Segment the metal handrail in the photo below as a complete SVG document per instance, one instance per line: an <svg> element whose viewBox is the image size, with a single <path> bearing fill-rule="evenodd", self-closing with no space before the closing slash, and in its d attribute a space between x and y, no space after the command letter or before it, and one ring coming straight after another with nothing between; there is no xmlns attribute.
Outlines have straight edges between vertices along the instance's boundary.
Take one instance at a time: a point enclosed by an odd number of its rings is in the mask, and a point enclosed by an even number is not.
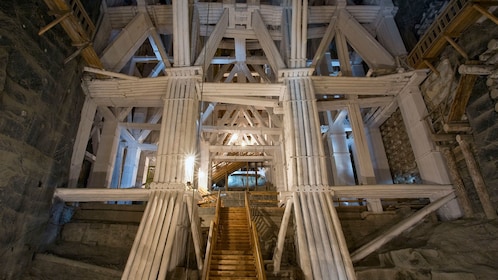
<svg viewBox="0 0 498 280"><path fill-rule="evenodd" d="M203 266L202 279L205 280L209 279L209 275L211 259L214 246L217 241L217 237L219 229L219 220L221 204L221 191L218 191L215 214L214 218L211 222L209 231L205 257Z"/></svg>
<svg viewBox="0 0 498 280"><path fill-rule="evenodd" d="M257 231L256 225L252 218L250 210L249 197L247 190L245 193L245 205L248 221L251 237L251 241L253 245L253 252L255 260L257 271L257 276L259 280L266 280L266 274L264 268L263 260L260 246L259 241L259 237Z"/></svg>

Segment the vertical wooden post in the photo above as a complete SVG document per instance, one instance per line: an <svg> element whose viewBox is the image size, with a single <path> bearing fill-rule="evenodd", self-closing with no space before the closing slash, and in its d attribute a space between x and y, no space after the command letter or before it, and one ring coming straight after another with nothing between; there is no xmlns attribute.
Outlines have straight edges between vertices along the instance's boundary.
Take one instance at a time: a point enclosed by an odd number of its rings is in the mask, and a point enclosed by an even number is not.
<svg viewBox="0 0 498 280"><path fill-rule="evenodd" d="M485 214L488 219L493 219L497 218L496 209L494 209L489 197L489 195L483 178L476 161L471 151L468 143L459 135L456 138L456 139L461 149L463 154L473 182L483 209Z"/></svg>
<svg viewBox="0 0 498 280"><path fill-rule="evenodd" d="M456 163L455 157L450 147L442 147L441 151L445 158L448 166L450 175L459 203L462 208L464 215L464 217L468 218L473 217L473 212L470 200L465 189L465 187Z"/></svg>
<svg viewBox="0 0 498 280"><path fill-rule="evenodd" d="M287 200L284 212L277 239L277 243L274 251L273 258L274 268L274 272L279 272L280 270L281 260L284 247L285 239L290 218L292 209L293 207L293 199L291 198Z"/></svg>

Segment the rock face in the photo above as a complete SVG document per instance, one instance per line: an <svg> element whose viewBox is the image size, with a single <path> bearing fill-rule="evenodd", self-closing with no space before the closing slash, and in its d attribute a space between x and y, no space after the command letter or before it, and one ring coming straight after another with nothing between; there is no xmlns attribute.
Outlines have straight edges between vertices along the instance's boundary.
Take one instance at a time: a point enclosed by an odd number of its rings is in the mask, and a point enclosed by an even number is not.
<svg viewBox="0 0 498 280"><path fill-rule="evenodd" d="M77 61L64 65L63 61L71 52L70 43L59 38L66 38L58 26L41 37L37 35L38 30L53 19L47 15L47 9L42 1L20 1L0 1L0 179L0 279L19 279L19 275L30 262L34 251L40 248L43 240L43 233L50 215L50 206L54 188L65 186L75 133L84 96L80 88L80 76Z"/></svg>
<svg viewBox="0 0 498 280"><path fill-rule="evenodd" d="M498 242L496 238L498 234L498 221L459 220L457 221L434 224L428 222L414 230L397 238L382 251L379 255L380 266L373 268L361 268L357 270L358 279L469 279L498 279L498 264L496 260L498 256ZM416 239L420 246L413 246ZM407 244L411 247L404 247L400 244Z"/></svg>
<svg viewBox="0 0 498 280"><path fill-rule="evenodd" d="M415 159L415 158L401 114L400 110L398 108L391 116L380 128L383 141L391 173L395 184L420 184L422 182Z"/></svg>

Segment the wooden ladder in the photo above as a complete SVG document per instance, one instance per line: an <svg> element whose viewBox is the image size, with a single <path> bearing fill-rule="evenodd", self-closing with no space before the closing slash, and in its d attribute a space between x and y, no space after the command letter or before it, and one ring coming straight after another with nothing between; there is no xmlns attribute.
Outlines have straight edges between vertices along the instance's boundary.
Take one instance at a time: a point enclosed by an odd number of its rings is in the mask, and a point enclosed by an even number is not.
<svg viewBox="0 0 498 280"><path fill-rule="evenodd" d="M257 270L254 255L254 250L251 241L250 228L248 224L247 210L243 207L220 207L219 228L218 237L213 249L209 271L209 279L257 279Z"/></svg>

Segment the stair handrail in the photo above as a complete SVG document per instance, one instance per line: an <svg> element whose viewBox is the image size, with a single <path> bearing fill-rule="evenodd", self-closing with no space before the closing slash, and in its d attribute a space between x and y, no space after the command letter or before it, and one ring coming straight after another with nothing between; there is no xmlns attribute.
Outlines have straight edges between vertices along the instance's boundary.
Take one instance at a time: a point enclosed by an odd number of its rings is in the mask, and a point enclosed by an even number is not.
<svg viewBox="0 0 498 280"><path fill-rule="evenodd" d="M219 214L221 206L221 191L218 192L215 211L215 215L213 219L210 224L210 226L207 243L205 257L203 267L202 276L202 280L208 280L209 278L210 265L212 256L213 248L217 241L217 237L219 229Z"/></svg>
<svg viewBox="0 0 498 280"><path fill-rule="evenodd" d="M252 218L250 210L249 197L249 192L245 190L245 207L247 215L249 228L251 237L251 242L253 246L253 251L257 270L257 274L258 280L266 280L266 274L264 269L264 265L258 235L256 225Z"/></svg>

